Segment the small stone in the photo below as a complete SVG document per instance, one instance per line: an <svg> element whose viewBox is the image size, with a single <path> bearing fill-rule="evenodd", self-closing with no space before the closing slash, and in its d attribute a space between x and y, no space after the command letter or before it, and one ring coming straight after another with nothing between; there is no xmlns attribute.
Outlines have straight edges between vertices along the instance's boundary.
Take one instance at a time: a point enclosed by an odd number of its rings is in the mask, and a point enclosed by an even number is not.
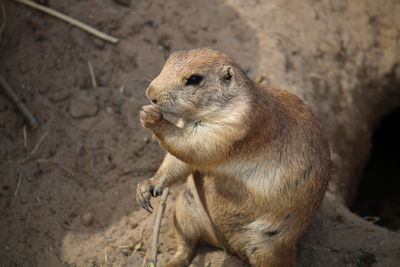
<svg viewBox="0 0 400 267"><path fill-rule="evenodd" d="M139 224L136 222L132 222L130 225L131 229L133 229L137 227L138 227Z"/></svg>
<svg viewBox="0 0 400 267"><path fill-rule="evenodd" d="M69 108L69 112L73 118L78 118L92 117L97 115L98 111L98 105L94 96L84 93L80 93L76 95L71 99L71 100Z"/></svg>
<svg viewBox="0 0 400 267"><path fill-rule="evenodd" d="M131 0L114 0L114 2L118 4L123 6L127 6L127 7L131 5Z"/></svg>
<svg viewBox="0 0 400 267"><path fill-rule="evenodd" d="M87 213L85 213L82 217L82 221L83 225L87 227L91 225L92 225L93 221L93 214L89 212Z"/></svg>

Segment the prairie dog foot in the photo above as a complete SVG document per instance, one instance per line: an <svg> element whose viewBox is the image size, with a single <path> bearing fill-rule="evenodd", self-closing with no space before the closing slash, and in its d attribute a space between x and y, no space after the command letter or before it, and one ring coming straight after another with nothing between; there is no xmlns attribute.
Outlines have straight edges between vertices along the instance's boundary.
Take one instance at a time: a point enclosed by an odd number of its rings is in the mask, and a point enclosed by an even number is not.
<svg viewBox="0 0 400 267"><path fill-rule="evenodd" d="M136 200L139 205L147 211L151 213L153 208L150 201L151 197L156 197L161 195L163 191L163 187L161 185L157 185L152 183L151 179L146 180L141 182L137 185Z"/></svg>

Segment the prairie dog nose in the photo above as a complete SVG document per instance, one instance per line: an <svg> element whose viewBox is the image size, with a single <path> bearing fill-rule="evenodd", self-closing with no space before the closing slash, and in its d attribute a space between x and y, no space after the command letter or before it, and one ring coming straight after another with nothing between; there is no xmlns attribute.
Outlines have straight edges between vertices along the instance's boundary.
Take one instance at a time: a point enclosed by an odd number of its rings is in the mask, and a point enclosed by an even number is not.
<svg viewBox="0 0 400 267"><path fill-rule="evenodd" d="M154 104L158 103L157 102L155 91L153 86L150 85L147 89L146 91L146 95L149 100Z"/></svg>

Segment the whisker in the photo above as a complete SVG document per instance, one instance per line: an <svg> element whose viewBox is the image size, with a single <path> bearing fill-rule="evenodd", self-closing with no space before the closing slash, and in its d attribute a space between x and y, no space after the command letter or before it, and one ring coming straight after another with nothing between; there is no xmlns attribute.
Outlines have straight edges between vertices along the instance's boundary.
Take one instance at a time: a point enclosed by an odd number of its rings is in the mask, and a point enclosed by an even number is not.
<svg viewBox="0 0 400 267"><path fill-rule="evenodd" d="M138 66L137 69L139 71L147 77L149 82L153 80L155 78L153 77L140 68Z"/></svg>

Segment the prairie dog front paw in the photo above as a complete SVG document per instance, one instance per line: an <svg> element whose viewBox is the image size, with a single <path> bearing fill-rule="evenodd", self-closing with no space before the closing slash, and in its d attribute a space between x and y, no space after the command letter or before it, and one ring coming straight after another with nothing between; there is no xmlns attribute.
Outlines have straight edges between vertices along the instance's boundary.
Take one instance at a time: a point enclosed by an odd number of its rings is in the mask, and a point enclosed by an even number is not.
<svg viewBox="0 0 400 267"><path fill-rule="evenodd" d="M161 195L163 190L162 186L158 184L153 184L150 179L141 182L137 185L136 196L136 200L139 205L146 210L151 213L151 212L153 208L150 201L151 197L156 197Z"/></svg>
<svg viewBox="0 0 400 267"><path fill-rule="evenodd" d="M158 123L163 120L163 115L159 108L155 107L157 106L149 105L147 105L142 107L142 111L140 113L140 121L143 127L148 128L150 128Z"/></svg>

